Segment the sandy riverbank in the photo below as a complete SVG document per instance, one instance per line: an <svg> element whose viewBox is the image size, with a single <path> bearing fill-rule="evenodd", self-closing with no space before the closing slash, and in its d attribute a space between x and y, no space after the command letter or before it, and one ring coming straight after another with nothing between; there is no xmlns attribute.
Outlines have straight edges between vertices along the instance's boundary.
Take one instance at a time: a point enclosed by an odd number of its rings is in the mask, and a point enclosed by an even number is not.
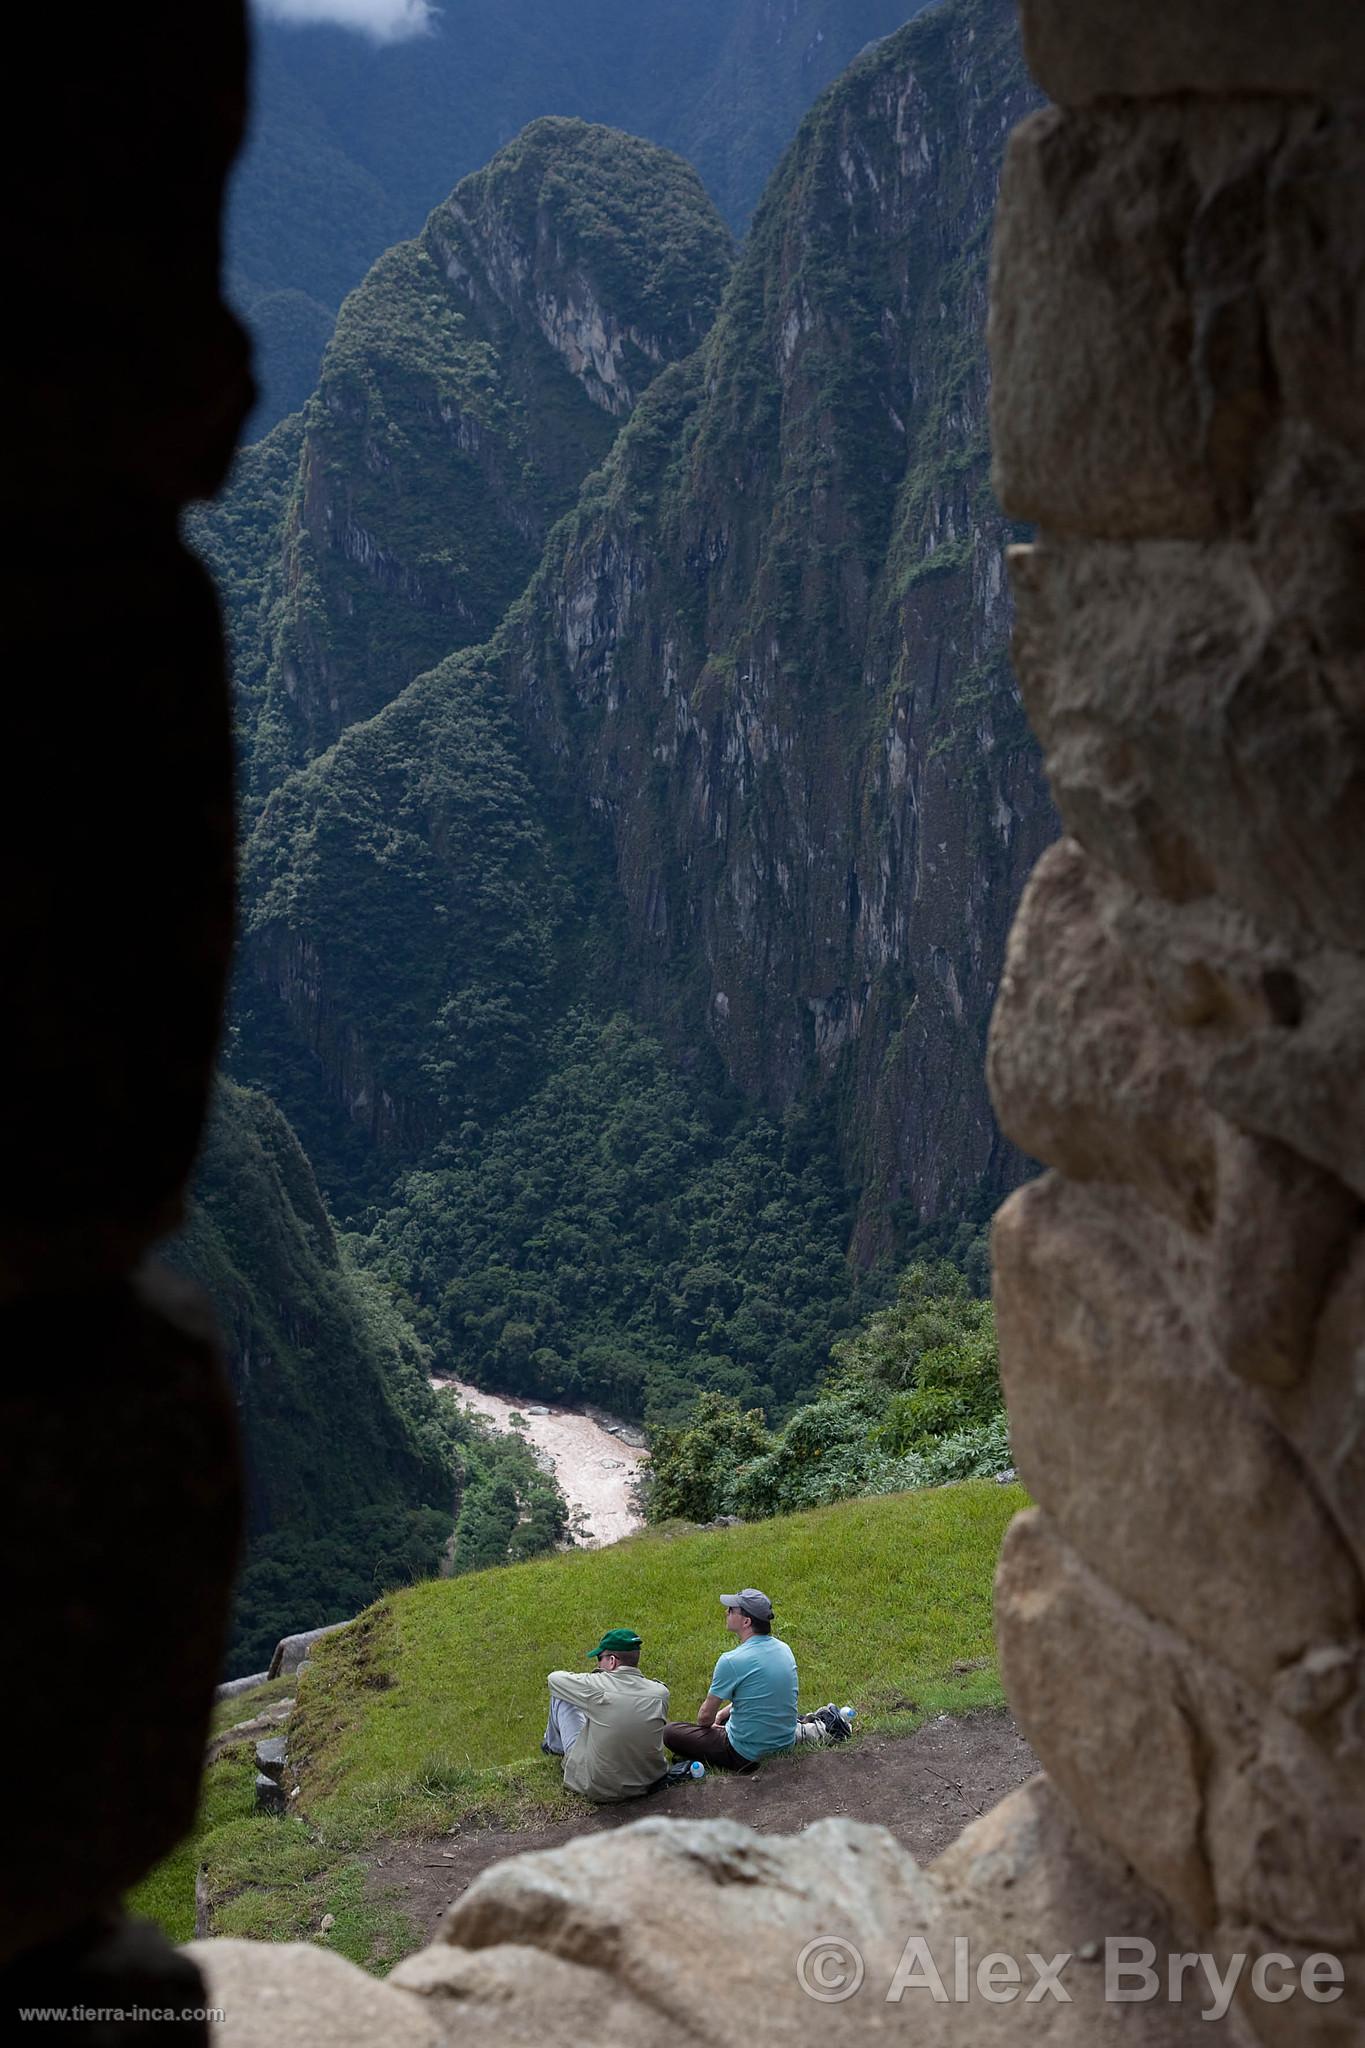
<svg viewBox="0 0 1365 2048"><path fill-rule="evenodd" d="M645 1453L611 1434L586 1416L557 1406L540 1415L530 1415L526 1402L487 1392L456 1380L432 1379L435 1388L453 1388L464 1405L489 1418L501 1429L510 1429L509 1417L514 1411L526 1417L528 1428L518 1432L548 1456L578 1531L578 1540L589 1548L616 1542L641 1526L641 1519L631 1503L630 1485Z"/></svg>

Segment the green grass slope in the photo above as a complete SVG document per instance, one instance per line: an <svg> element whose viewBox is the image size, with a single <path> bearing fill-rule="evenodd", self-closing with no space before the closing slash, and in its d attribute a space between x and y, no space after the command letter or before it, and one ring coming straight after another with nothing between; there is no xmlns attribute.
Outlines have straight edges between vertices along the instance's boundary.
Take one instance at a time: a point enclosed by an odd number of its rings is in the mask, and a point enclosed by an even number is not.
<svg viewBox="0 0 1365 2048"><path fill-rule="evenodd" d="M543 1729L547 1669L583 1666L586 1649L610 1626L633 1625L645 1637L644 1668L670 1685L677 1716L690 1719L727 1644L718 1594L738 1584L763 1586L775 1601L777 1627L797 1656L804 1710L835 1698L857 1704L867 1725L882 1727L999 1697L991 1647L991 1581L1003 1528L1023 1494L990 1481L871 1499L729 1529L650 1534L597 1552L559 1554L521 1566L408 1588L374 1609L366 1651L343 1638L318 1655L317 1682L300 1700L296 1742L327 1801L417 1776L432 1761L473 1770L534 1758ZM954 1664L991 1658L991 1669L955 1677ZM332 1687L346 1700L346 1714L338 1718Z"/></svg>
<svg viewBox="0 0 1365 2048"><path fill-rule="evenodd" d="M302 1787L288 1816L268 1819L250 1811L250 1751L232 1749L209 1770L198 1833L144 1881L128 1902L180 1939L193 1919L194 1872L203 1864L215 1932L278 1939L308 1938L329 1910L336 1918L328 1944L370 1969L385 1970L419 1938L392 1909L364 1900L365 1851L383 1839L436 1834L471 1821L523 1827L571 1817L584 1803L564 1791L558 1761L540 1756L549 1668L579 1667L605 1627L632 1624L645 1636L644 1668L670 1685L674 1713L688 1719L705 1693L716 1656L728 1646L717 1594L743 1584L761 1584L775 1600L779 1629L797 1654L804 1709L833 1699L858 1705L858 1730L904 1731L937 1714L1001 1703L990 1620L993 1570L1007 1521L1026 1502L1022 1488L985 1481L872 1498L729 1529L664 1528L600 1551L566 1553L397 1591L372 1607L355 1627L320 1643L300 1684L288 1744ZM234 1719L252 1712L250 1697L231 1702Z"/></svg>

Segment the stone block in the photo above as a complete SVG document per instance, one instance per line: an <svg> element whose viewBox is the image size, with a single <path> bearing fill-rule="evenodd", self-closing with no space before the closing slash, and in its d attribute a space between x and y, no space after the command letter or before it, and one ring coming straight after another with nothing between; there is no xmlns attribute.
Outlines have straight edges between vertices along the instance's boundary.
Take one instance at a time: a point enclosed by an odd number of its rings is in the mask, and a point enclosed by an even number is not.
<svg viewBox="0 0 1365 2048"><path fill-rule="evenodd" d="M215 1701L221 1702L257 1688L265 1684L268 1676L266 1670L225 1682L215 1688Z"/></svg>
<svg viewBox="0 0 1365 2048"><path fill-rule="evenodd" d="M170 511L158 519L94 500L105 521L98 534L82 536L67 507L39 574L15 567L12 658L19 673L71 681L18 693L7 738L11 758L23 767L13 804L0 822L0 861L11 880L0 913L8 996L0 1016L0 1061L23 1080L6 1107L6 1184L0 1191L0 1298L117 1278L176 1227L202 1124L220 1030L233 920L232 742L216 598L206 573L180 544ZM139 656L109 684L111 651L136 648ZM62 831L49 827L60 807Z"/></svg>
<svg viewBox="0 0 1365 2048"><path fill-rule="evenodd" d="M1307 1375L1326 1291L1338 1271L1361 1212L1360 1201L1340 1180L1281 1144L1219 1123L1217 1218L1211 1244L1205 1326L1212 1351L1241 1379L1268 1386L1292 1387Z"/></svg>
<svg viewBox="0 0 1365 2048"><path fill-rule="evenodd" d="M194 1940L181 1951L200 1968L207 1986L209 2004L225 2014L214 2026L213 2042L227 2048L316 2048L323 2042L337 2048L437 2048L443 2037L434 2013L424 2001L380 1981L338 1955L310 1944L210 1938Z"/></svg>
<svg viewBox="0 0 1365 2048"><path fill-rule="evenodd" d="M1206 1268L1187 1236L1124 1191L1081 1187L1049 1174L1018 1191L995 1218L993 1260L1002 1372L1016 1460L1026 1485L1066 1538L1110 1585L1253 1684L1269 1687L1278 1671L1318 1642L1350 1638L1360 1628L1365 1586L1332 1515L1299 1459L1253 1395L1211 1357L1200 1327Z"/></svg>
<svg viewBox="0 0 1365 2048"><path fill-rule="evenodd" d="M287 1738L283 1736L260 1738L255 1745L255 1759L258 1770L269 1778L278 1779L282 1776L287 1759Z"/></svg>
<svg viewBox="0 0 1365 2048"><path fill-rule="evenodd" d="M1027 1928L1027 1946L1044 1953L1072 1952L1073 1963L1066 1973L1067 1987L1079 2004L1087 2004L1086 1989L1098 1990L1100 1974L1080 1951L1103 1947L1106 1937L1118 1933L1151 1940L1159 1952L1172 1944L1169 1910L1135 1876L1130 1863L1080 1822L1053 1780L1042 1772L1012 1792L965 1829L928 1872L945 1896L945 1918L984 1931L994 1915L1014 1925L1016 1939Z"/></svg>
<svg viewBox="0 0 1365 2048"><path fill-rule="evenodd" d="M1091 2048L1107 2027L1102 1970L1072 1955L1064 1980L1069 2000L1030 1999L1030 1950L1048 1959L1076 1949L1079 1934L1143 1933L1165 1952L1177 1945L1162 1907L1117 1859L1083 1833L1044 1780L1033 1780L973 1827L928 1876L882 1829L829 1818L792 1837L759 1836L733 1822L642 1821L612 1834L510 1859L481 1876L447 1917L441 1941L397 1966L388 1984L426 1998L452 2048L530 2048L590 2038L609 2048L680 2048L733 2034L737 2012L755 2048L806 2048L813 2039L850 2046L913 2040L918 2048L1005 2048L1023 2039L1058 2048ZM1206 2035L1194 2002L1159 2001L1125 2015L1133 2048L1177 2048ZM971 1967L998 1950L1020 1959L1020 1988L1014 1999L991 2004L968 1981L963 2001L954 1998L957 1939L966 1940ZM923 1945L904 1967L922 1976L888 2000L911 1938ZM926 1955L945 1992L936 1998L924 1973ZM1228 2048L1247 2048L1246 2036L1232 2031Z"/></svg>
<svg viewBox="0 0 1365 2048"><path fill-rule="evenodd" d="M1365 902L1365 727L1343 699L1334 665L1316 652L1304 625L1314 617L1313 594L1300 577L1283 593L1269 586L1256 550L1245 544L1067 542L1012 551L1011 565L1018 610L1014 661L1031 721L1040 740L1055 800L1069 831L1137 889L1180 904L1213 893L1288 942L1358 947ZM1326 567L1315 592L1325 615L1335 603L1334 571Z"/></svg>
<svg viewBox="0 0 1365 2048"><path fill-rule="evenodd" d="M349 1626L350 1622L339 1622L290 1635L280 1640L275 1647L267 1673L269 1679L295 1674L301 1670L307 1662L316 1643L329 1635Z"/></svg>
<svg viewBox="0 0 1365 2048"><path fill-rule="evenodd" d="M1267 190L1267 244L1264 283L1268 346L1285 407L1290 416L1307 422L1324 443L1338 445L1360 461L1365 458L1365 270L1365 109L1360 106L1319 111L1315 118L1297 120L1290 139L1274 160ZM1322 477L1306 478L1297 502L1300 516L1321 496ZM1365 8L1350 6L1358 41L1365 42ZM1298 35L1300 14L1280 12L1280 18Z"/></svg>
<svg viewBox="0 0 1365 2048"><path fill-rule="evenodd" d="M1229 1121L1273 1139L1310 1158L1365 1200L1365 960L1351 953L1322 949L1296 963L1279 984L1291 1022L1232 1039L1209 1064L1207 1099Z"/></svg>
<svg viewBox="0 0 1365 2048"><path fill-rule="evenodd" d="M1360 1230L1344 1254L1338 1273L1329 1287L1316 1328L1308 1375L1290 1390L1267 1389L1263 1398L1330 1506L1360 1573L1365 1577L1365 1229Z"/></svg>
<svg viewBox="0 0 1365 2048"><path fill-rule="evenodd" d="M13 1780L7 1802L5 1871L0 1890L0 1958L52 1937L115 1899L188 1831L194 1818L213 1691L219 1674L241 1513L234 1404L202 1299L186 1282L153 1267L132 1282L14 1303L5 1310L2 1349L10 1372L0 1405L0 1494L11 1641L28 1646L42 1668L45 1745L60 1767Z"/></svg>
<svg viewBox="0 0 1365 2048"><path fill-rule="evenodd" d="M1199 408L1190 372L1191 316L1184 270L1184 240L1199 195L1179 152L1114 115L1078 120L1047 110L1019 124L1008 144L994 229L988 334L992 368L991 429L994 492L1007 514L1057 531L1198 536L1213 533L1221 522L1217 492L1201 453Z"/></svg>
<svg viewBox="0 0 1365 2048"><path fill-rule="evenodd" d="M1365 1197L1365 959L1347 949L1294 946L1211 895L1178 905L1126 891L1110 897L1106 917L1116 941L1150 986L1160 1008L1173 1023L1202 1041L1203 1088L1210 1105L1231 1124L1280 1143Z"/></svg>
<svg viewBox="0 0 1365 2048"><path fill-rule="evenodd" d="M1307 1373L1322 1298L1360 1216L1360 1199L1335 1174L1273 1139L1235 1129L1213 1114L1207 1101L1209 1077L1236 1039L1234 1032L1195 1028L1165 1007L1122 935L1134 912L1131 895L1069 839L1045 853L1029 882L1013 928L990 1034L988 1069L993 1099L1004 1130L1028 1153L1047 1160L1075 1179L1130 1187L1188 1230L1211 1236L1204 1324L1211 1352L1240 1377L1259 1384L1289 1386ZM1257 1021L1249 1000L1243 1017Z"/></svg>
<svg viewBox="0 0 1365 2048"><path fill-rule="evenodd" d="M988 1072L993 1102L1002 1127L1027 1154L1047 1160L1077 1180L1129 1185L1190 1230L1206 1231L1213 1215L1215 1182L1214 1121L1201 1098L1202 1066L1196 1045L1163 1014L1149 987L1109 930L1105 903L1116 885L1068 838L1045 852L1032 874L1013 926L989 1037Z"/></svg>
<svg viewBox="0 0 1365 2048"><path fill-rule="evenodd" d="M1329 98L1365 92L1365 17L1353 0L1297 0L1292 7L1275 0L1089 0L1019 0L1025 59L1038 84L1058 103L1078 106L1101 98L1183 94L1309 94Z"/></svg>
<svg viewBox="0 0 1365 2048"><path fill-rule="evenodd" d="M1200 1833L1203 1799L1198 1734L1181 1711L1172 1681L1152 1660L1139 1684L1122 1683L1154 1658L1153 1631L1143 1618L1100 1585L1036 1510L1016 1517L1007 1533L996 1582L996 1630L1007 1693L1020 1724L1028 1731L1045 1769L1086 1827L1126 1858L1145 1881L1197 1926L1209 1926L1216 1906L1213 1881Z"/></svg>
<svg viewBox="0 0 1365 2048"><path fill-rule="evenodd" d="M1327 2004L1312 2003L1297 1995L1283 2003L1271 2003L1254 1995L1245 1966L1226 2026L1243 2020L1258 2048L1357 2048L1365 2034L1365 1951L1338 1953L1337 1958L1345 1974L1345 1987L1339 1999ZM1262 1929L1224 1923L1211 1939L1210 1947L1222 1975L1236 1967L1235 1957L1254 1957L1265 1943ZM1291 1971L1300 1973L1318 1952L1285 1941L1281 1951L1288 1957Z"/></svg>
<svg viewBox="0 0 1365 2048"><path fill-rule="evenodd" d="M1184 98L1147 106L1116 104L1073 115L1048 109L1018 126L1009 143L996 218L991 281L992 438L996 495L1008 513L1046 529L1112 539L1198 539L1247 526L1269 473L1301 433L1317 467L1344 460L1358 490L1365 389L1360 344L1359 110L1249 99L1230 106ZM1320 479L1296 500L1300 515L1323 495Z"/></svg>
<svg viewBox="0 0 1365 2048"><path fill-rule="evenodd" d="M1256 1927L1266 1949L1283 1942L1330 1950L1358 1947L1365 1935L1365 1809L1358 1771L1349 1779L1310 1735L1196 1646L1117 1593L1061 1539L1045 1512L1018 1516L1007 1533L996 1588L997 1632L1009 1698L1047 1770L1079 1817L1199 1929L1225 1921Z"/></svg>
<svg viewBox="0 0 1365 2048"><path fill-rule="evenodd" d="M254 1802L256 1812L267 1815L283 1815L287 1810L288 1802L284 1789L274 1776L258 1771L254 1779Z"/></svg>

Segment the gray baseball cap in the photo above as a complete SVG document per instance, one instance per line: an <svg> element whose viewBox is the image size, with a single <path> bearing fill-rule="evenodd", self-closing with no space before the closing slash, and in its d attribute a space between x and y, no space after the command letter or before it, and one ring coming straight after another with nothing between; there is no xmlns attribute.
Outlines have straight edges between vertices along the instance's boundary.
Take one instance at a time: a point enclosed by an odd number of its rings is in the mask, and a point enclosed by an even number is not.
<svg viewBox="0 0 1365 2048"><path fill-rule="evenodd" d="M747 1588L735 1593L719 1595L721 1604L728 1609L738 1608L755 1620L770 1620L773 1613L773 1604L766 1594L754 1588Z"/></svg>

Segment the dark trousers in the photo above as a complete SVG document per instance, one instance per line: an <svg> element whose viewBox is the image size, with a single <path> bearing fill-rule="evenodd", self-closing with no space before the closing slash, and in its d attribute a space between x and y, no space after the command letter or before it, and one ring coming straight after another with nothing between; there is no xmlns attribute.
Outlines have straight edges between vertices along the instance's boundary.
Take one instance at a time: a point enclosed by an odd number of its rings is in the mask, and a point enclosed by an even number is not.
<svg viewBox="0 0 1365 2048"><path fill-rule="evenodd" d="M677 1757L692 1760L699 1760L709 1767L737 1771L748 1771L756 1767L756 1761L745 1758L730 1744L725 1727L703 1728L697 1724L670 1721L665 1728L663 1738L665 1746Z"/></svg>

